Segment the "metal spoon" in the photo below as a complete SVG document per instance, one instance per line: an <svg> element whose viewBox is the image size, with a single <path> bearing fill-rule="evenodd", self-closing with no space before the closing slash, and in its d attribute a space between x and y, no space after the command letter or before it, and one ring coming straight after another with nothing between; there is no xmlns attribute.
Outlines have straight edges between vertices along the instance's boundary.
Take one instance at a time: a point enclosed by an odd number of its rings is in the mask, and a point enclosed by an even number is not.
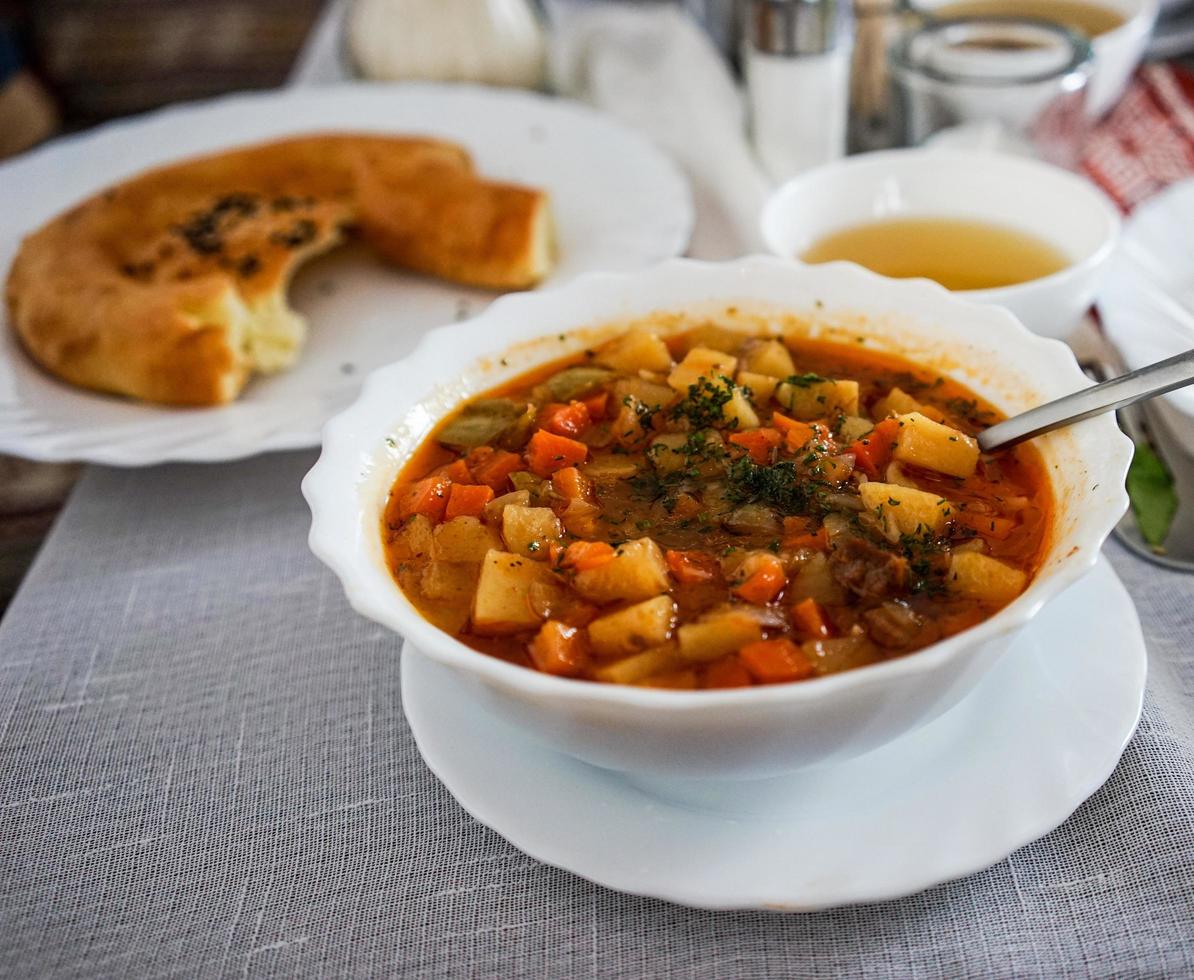
<svg viewBox="0 0 1194 980"><path fill-rule="evenodd" d="M1194 349L1071 394L1010 418L987 429L978 436L979 449L986 452L1013 445L1069 424L1163 394L1178 388L1194 383Z"/></svg>

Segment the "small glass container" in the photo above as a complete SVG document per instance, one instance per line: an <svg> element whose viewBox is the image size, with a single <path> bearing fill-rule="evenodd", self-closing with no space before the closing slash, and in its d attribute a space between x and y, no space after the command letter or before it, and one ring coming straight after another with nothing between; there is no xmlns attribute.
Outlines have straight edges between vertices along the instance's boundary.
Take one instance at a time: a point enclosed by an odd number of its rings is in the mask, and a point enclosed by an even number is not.
<svg viewBox="0 0 1194 980"><path fill-rule="evenodd" d="M847 0L747 0L745 8L743 59L753 144L764 169L777 182L845 155L846 148L852 39L851 5Z"/></svg>
<svg viewBox="0 0 1194 980"><path fill-rule="evenodd" d="M905 140L910 146L926 142L1028 153L1072 169L1077 166L1090 128L1083 108L1092 66L1089 42L1061 25L1026 18L968 17L930 21L906 34L892 52L892 67L901 103Z"/></svg>

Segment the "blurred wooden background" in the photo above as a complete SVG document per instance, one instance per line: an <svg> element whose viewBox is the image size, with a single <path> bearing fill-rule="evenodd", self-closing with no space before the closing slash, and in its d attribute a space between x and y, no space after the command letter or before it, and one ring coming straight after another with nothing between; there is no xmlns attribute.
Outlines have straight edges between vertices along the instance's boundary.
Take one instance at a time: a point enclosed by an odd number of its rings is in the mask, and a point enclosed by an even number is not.
<svg viewBox="0 0 1194 980"><path fill-rule="evenodd" d="M62 108L64 121L73 128L183 100L208 97L233 90L281 85L322 4L322 0L25 0L17 3L7 0L10 20L15 23L28 60Z"/></svg>
<svg viewBox="0 0 1194 980"><path fill-rule="evenodd" d="M205 98L236 90L273 87L282 84L322 5L320 0L0 0L0 158L18 153L55 134L180 101ZM0 612L6 606L78 474L78 467L42 465L0 456Z"/></svg>

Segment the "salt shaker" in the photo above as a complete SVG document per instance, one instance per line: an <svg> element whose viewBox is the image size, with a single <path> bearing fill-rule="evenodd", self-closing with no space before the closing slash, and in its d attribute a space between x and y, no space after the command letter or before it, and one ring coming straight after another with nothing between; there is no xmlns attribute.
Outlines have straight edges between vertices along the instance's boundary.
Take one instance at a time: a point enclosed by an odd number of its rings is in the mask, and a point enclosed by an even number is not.
<svg viewBox="0 0 1194 980"><path fill-rule="evenodd" d="M782 181L798 173L843 156L846 148L852 39L849 0L746 0L743 61L748 91L753 142L760 161L774 181Z"/></svg>

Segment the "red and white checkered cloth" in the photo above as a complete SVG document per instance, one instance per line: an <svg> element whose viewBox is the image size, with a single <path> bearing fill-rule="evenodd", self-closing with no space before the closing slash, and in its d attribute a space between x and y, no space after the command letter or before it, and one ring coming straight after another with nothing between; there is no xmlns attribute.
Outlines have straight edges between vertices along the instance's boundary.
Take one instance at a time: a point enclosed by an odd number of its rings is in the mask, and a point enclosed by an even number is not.
<svg viewBox="0 0 1194 980"><path fill-rule="evenodd" d="M1081 169L1108 193L1125 212L1176 181L1194 176L1194 72L1172 63L1161 63L1142 66L1120 103L1091 133Z"/></svg>

